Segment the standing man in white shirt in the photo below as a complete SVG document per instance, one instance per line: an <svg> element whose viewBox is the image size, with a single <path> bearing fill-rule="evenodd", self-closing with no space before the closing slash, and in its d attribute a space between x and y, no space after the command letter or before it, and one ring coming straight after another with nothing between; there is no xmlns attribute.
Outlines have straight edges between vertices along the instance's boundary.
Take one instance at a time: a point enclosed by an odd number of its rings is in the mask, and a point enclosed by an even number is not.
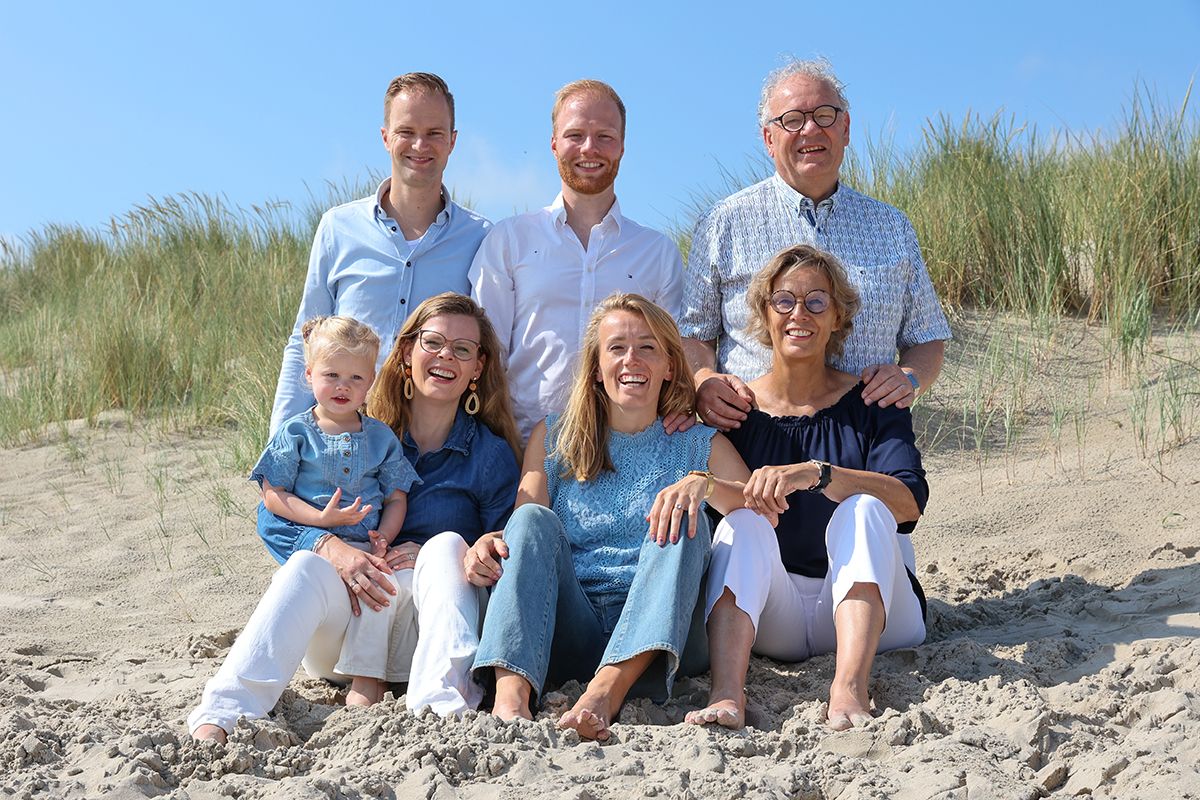
<svg viewBox="0 0 1200 800"><path fill-rule="evenodd" d="M588 318L595 306L612 292L637 292L678 316L682 297L682 261L676 245L666 236L622 216L613 186L624 150L626 115L623 101L609 85L595 80L577 80L558 90L552 113L551 151L557 159L562 191L549 207L500 221L480 246L470 272L473 298L485 308L504 345L517 420L523 439L546 414L562 410Z"/></svg>
<svg viewBox="0 0 1200 800"><path fill-rule="evenodd" d="M301 326L312 317L338 314L353 317L369 325L382 340L376 371L391 352L393 341L411 309L424 300L445 291L469 292L468 268L491 223L484 218L454 203L442 180L456 138L453 97L443 79L431 73L413 72L392 79L385 94L382 141L391 158L391 173L373 195L335 207L323 215L314 238L303 295L293 331L285 348L270 424L271 434L287 419L311 407L315 400L305 380Z"/></svg>

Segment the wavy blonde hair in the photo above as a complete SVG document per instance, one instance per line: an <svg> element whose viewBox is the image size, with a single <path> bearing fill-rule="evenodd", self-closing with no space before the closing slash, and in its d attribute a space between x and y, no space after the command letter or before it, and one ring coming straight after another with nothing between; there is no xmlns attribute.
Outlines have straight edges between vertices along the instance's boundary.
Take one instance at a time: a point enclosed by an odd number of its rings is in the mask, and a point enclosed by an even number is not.
<svg viewBox="0 0 1200 800"><path fill-rule="evenodd" d="M647 324L656 340L666 353L672 378L663 384L658 398L657 413L660 418L676 413L690 413L694 405L695 393L678 328L669 313L641 295L629 293L615 293L600 303L592 314L585 332L567 407L554 425L552 439L555 443L551 455L559 460L563 466L562 477L585 481L593 479L602 472L614 470L608 447L610 428L609 398L602 383L596 380L599 364L600 343L599 328L605 317L614 312L625 311L639 315Z"/></svg>
<svg viewBox="0 0 1200 800"><path fill-rule="evenodd" d="M454 292L445 292L427 299L418 305L408 316L398 335L396 343L384 364L368 399L368 414L388 424L401 440L411 421L411 406L402 394L406 375L404 355L405 345L416 346L417 333L434 317L452 315L471 317L476 320L480 333L480 352L486 359L476 386L482 406L474 418L508 442L520 464L522 457L521 442L513 415L499 340L492 325L481 307L468 297ZM465 402L466 391L459 403Z"/></svg>
<svg viewBox="0 0 1200 800"><path fill-rule="evenodd" d="M773 347L767 322L768 306L775 282L786 273L803 268L813 268L822 272L830 282L832 307L838 318L839 327L831 333L826 349L826 363L830 362L842 354L845 341L853 329L853 320L861 306L860 296L839 260L831 254L808 245L796 245L780 251L751 279L746 298L751 314L745 331L769 349Z"/></svg>
<svg viewBox="0 0 1200 800"><path fill-rule="evenodd" d="M343 352L358 358L368 359L373 366L377 358L380 345L380 338L368 325L350 316L315 316L302 325L303 348L306 366L310 367L319 359L328 354Z"/></svg>

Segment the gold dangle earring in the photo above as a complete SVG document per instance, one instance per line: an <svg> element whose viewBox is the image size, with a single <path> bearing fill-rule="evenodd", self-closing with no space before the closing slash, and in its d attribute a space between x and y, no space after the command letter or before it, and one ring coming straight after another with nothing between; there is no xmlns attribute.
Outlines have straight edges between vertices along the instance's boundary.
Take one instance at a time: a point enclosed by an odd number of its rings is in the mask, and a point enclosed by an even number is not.
<svg viewBox="0 0 1200 800"><path fill-rule="evenodd" d="M405 379L402 390L404 399L412 401L414 395L414 383L412 377L411 364L405 364L404 369Z"/></svg>
<svg viewBox="0 0 1200 800"><path fill-rule="evenodd" d="M477 390L476 378L472 378L468 387L469 393L464 404L464 411L469 415L474 415L480 410L481 402Z"/></svg>

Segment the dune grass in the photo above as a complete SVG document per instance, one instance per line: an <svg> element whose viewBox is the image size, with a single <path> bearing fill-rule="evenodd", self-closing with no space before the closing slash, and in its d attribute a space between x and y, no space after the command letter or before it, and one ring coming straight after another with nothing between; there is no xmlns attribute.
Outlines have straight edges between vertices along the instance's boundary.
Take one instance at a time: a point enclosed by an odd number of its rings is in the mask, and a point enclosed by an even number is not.
<svg viewBox="0 0 1200 800"><path fill-rule="evenodd" d="M1197 367L1190 354L1167 373L1137 371L1156 335L1164 329L1196 329L1200 321L1200 126L1185 100L1172 109L1137 92L1116 130L1105 135L1037 134L1002 116L931 120L920 145L903 154L883 142L872 145L869 159L848 159L846 182L904 209L915 225L936 287L949 308L1016 314L1048 338L1061 314L1104 323L1109 354L1132 385L1144 384L1129 415L1147 458L1195 434ZM56 225L28 234L17 251L0 242L0 444L13 445L54 423L121 409L149 425L234 428L232 464L244 465L255 457L264 440L281 352L298 306L311 237L321 210L369 192L374 185L370 176L358 185L331 186L301 210L277 203L238 210L220 198L191 194L150 201L98 230ZM1017 448L1025 424L1031 354L994 347L949 427L931 436L955 434L960 446L985 459L988 447ZM1086 409L1077 398L1051 398L1044 404L1056 437L1086 439ZM727 186L695 198L696 212L770 168L752 160L744 170L726 173ZM686 255L691 221L677 235Z"/></svg>

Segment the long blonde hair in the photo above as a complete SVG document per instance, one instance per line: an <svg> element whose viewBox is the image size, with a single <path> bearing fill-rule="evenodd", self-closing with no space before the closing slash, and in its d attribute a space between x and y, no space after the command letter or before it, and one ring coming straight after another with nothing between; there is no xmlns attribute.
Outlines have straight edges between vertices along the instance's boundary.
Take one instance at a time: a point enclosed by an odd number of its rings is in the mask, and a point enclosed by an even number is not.
<svg viewBox="0 0 1200 800"><path fill-rule="evenodd" d="M405 345L416 346L417 333L434 317L448 315L472 317L476 320L480 333L480 354L487 357L476 386L482 404L475 418L508 442L520 464L522 457L521 443L512 411L500 344L494 329L482 308L467 296L451 292L445 292L425 300L410 313L400 331L396 343L382 367L368 400L368 414L384 422L402 439L405 431L411 423L411 405L403 397L403 387L406 377L404 354ZM459 403L465 402L466 391Z"/></svg>
<svg viewBox="0 0 1200 800"><path fill-rule="evenodd" d="M554 442L552 453L563 465L562 477L585 481L593 479L602 472L614 470L608 447L610 430L610 400L602 383L596 380L599 364L600 343L599 326L606 316L617 311L627 311L642 317L667 356L672 380L663 383L658 399L657 413L660 418L676 413L690 413L694 405L695 392L678 329L669 313L639 294L615 293L600 303L592 314L585 332L574 379L566 408L555 424L552 438Z"/></svg>

